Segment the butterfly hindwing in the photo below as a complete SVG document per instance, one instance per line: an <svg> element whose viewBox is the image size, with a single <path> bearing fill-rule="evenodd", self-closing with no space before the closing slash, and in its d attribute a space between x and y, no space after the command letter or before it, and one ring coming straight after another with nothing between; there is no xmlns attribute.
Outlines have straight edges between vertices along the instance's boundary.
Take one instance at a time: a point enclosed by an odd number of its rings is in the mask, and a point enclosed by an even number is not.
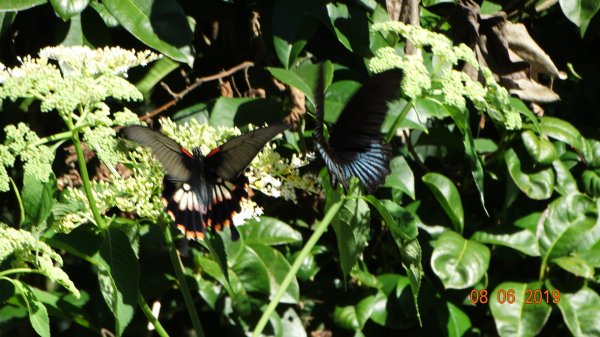
<svg viewBox="0 0 600 337"><path fill-rule="evenodd" d="M340 115L335 125L331 129L330 136L328 144L324 139L323 132L323 87L320 79L315 93L317 121L315 136L318 151L324 159L330 173L333 185L337 180L346 188L348 188L348 180L353 176L359 178L369 194L372 193L385 179L390 172L389 164L392 156L391 146L385 143L380 131L381 126L385 118L388 108L387 104L398 96L402 73L399 69L395 69L371 76L350 100Z"/></svg>

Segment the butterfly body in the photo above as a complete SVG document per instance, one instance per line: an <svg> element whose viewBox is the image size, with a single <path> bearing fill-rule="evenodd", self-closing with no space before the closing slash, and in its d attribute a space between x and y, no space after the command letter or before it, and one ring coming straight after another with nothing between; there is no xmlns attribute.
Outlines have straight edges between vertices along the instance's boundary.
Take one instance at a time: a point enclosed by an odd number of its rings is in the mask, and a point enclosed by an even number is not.
<svg viewBox="0 0 600 337"><path fill-rule="evenodd" d="M233 224L233 216L241 211L241 201L249 197L248 178L242 173L250 162L270 139L289 127L283 124L277 124L272 126L254 130L234 138L204 156L198 147L191 152L180 146L173 140L158 132L142 126L132 126L122 129L126 137L150 148L167 173L163 195L163 200L167 213L188 239L203 239L207 226L218 231L230 226L232 239L237 239L239 235Z"/></svg>
<svg viewBox="0 0 600 337"><path fill-rule="evenodd" d="M323 133L324 114L323 105L323 85L321 79L315 93L317 124L315 130L315 142L317 150L320 154L329 170L332 184L339 182L347 189L349 179L353 176L357 177L365 187L368 193L373 193L384 181L386 176L390 174L390 163L392 156L391 146L385 142L380 130L388 109L387 103L399 96L399 88L402 77L402 71L394 69L373 76L367 80L351 99L340 115L335 125L331 128L329 140L325 140Z"/></svg>

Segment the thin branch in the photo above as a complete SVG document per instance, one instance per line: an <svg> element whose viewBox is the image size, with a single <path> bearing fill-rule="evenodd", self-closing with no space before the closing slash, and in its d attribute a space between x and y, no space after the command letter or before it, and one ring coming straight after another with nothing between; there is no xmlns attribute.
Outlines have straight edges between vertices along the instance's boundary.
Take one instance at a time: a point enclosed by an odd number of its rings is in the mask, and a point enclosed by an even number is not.
<svg viewBox="0 0 600 337"><path fill-rule="evenodd" d="M254 63L250 61L245 61L240 64L229 69L216 74L198 78L189 86L180 92L173 92L166 84L162 83L161 84L173 98L172 100L164 104L158 108L138 118L142 121L146 121L151 119L174 105L189 93L194 90L198 87L203 83L221 79L230 76L235 73L241 70L246 70L254 65Z"/></svg>

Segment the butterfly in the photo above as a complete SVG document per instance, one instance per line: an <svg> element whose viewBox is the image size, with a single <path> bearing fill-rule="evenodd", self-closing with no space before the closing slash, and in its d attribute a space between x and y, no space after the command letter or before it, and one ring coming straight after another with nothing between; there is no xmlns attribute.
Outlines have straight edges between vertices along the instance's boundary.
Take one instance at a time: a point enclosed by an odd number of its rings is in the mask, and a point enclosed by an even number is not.
<svg viewBox="0 0 600 337"><path fill-rule="evenodd" d="M316 147L329 170L332 186L339 182L348 190L348 181L353 176L357 177L362 183L368 193L373 193L390 173L390 163L392 155L391 146L384 141L380 129L388 110L387 103L399 97L399 89L402 78L402 72L398 69L389 70L370 77L359 90L355 93L341 113L336 123L330 130L329 141L325 140L323 132L324 115L323 100L323 69L321 68L317 87L315 93L316 122L315 133Z"/></svg>
<svg viewBox="0 0 600 337"><path fill-rule="evenodd" d="M191 152L182 147L178 143L161 133L144 126L130 126L123 129L124 136L150 149L167 173L163 195L163 200L168 214L173 220L177 227L189 239L203 239L207 227L219 231L228 225L231 229L232 240L237 240L239 234L233 223L232 217L241 211L241 203L243 199L249 199L248 180L243 171L268 141L289 127L284 124L277 124L254 130L233 138L203 156L199 148L195 148Z"/></svg>

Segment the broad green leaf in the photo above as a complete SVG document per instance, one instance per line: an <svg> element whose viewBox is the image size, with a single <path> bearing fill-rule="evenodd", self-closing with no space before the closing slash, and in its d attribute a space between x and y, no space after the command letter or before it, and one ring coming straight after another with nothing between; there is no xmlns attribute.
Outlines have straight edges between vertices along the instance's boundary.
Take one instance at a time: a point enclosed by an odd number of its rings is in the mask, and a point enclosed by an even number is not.
<svg viewBox="0 0 600 337"><path fill-rule="evenodd" d="M24 175L23 180L23 188L21 195L25 216L23 223L28 228L35 228L46 224L46 220L51 213L54 205L56 201L55 196L57 190L55 174L51 174L48 182L41 182L35 178L29 175Z"/></svg>
<svg viewBox="0 0 600 337"><path fill-rule="evenodd" d="M464 226L464 213L461 199L458 190L453 182L443 175L436 173L427 173L422 178L422 180L432 192L436 199L450 219L456 232L462 233Z"/></svg>
<svg viewBox="0 0 600 337"><path fill-rule="evenodd" d="M564 195L574 193L578 193L579 189L577 183L577 182L564 162L560 160L556 160L552 162L552 164L556 177L555 189L559 194ZM585 171L583 175L585 177Z"/></svg>
<svg viewBox="0 0 600 337"><path fill-rule="evenodd" d="M522 140L525 147L530 156L536 163L546 165L551 163L557 158L558 154L553 144L549 140L540 138L530 130L525 130L521 135Z"/></svg>
<svg viewBox="0 0 600 337"><path fill-rule="evenodd" d="M369 37L369 21L366 12L356 6L352 6L342 3L329 3L327 6L326 26L337 36L339 42L350 51L364 57L370 56L371 52L369 48L370 44Z"/></svg>
<svg viewBox="0 0 600 337"><path fill-rule="evenodd" d="M294 72L290 70L280 68L268 67L267 69L275 78L284 83L294 87L302 92L307 96L311 98L314 97L312 91L312 87L303 80L299 75Z"/></svg>
<svg viewBox="0 0 600 337"><path fill-rule="evenodd" d="M117 335L121 335L133 317L134 309L137 305L138 286L139 278L139 264L128 238L122 231L118 229L110 228L105 234L105 239L96 258L100 268L98 275L101 285L100 289L105 300L112 312L115 318L116 330Z"/></svg>
<svg viewBox="0 0 600 337"><path fill-rule="evenodd" d="M544 200L550 198L553 192L555 177L551 167L538 169L530 173L523 171L521 161L516 152L511 147L504 152L504 158L510 175L518 188L530 198L536 200Z"/></svg>
<svg viewBox="0 0 600 337"><path fill-rule="evenodd" d="M182 123L189 122L193 119L197 121L200 124L209 124L209 111L214 107L215 101L209 102L199 102L195 104L186 107L178 111L170 118L178 124Z"/></svg>
<svg viewBox="0 0 600 337"><path fill-rule="evenodd" d="M194 59L191 43L193 38L193 33L185 13L179 4L174 0L104 0L103 4L113 17L117 19L124 28L145 44L154 49L177 61L185 63L192 67Z"/></svg>
<svg viewBox="0 0 600 337"><path fill-rule="evenodd" d="M334 82L328 87L324 97L324 112L325 110L324 120L329 123L334 123L337 119L349 101L362 85L360 83L352 80L342 80Z"/></svg>
<svg viewBox="0 0 600 337"><path fill-rule="evenodd" d="M49 318L47 310L43 303L39 301L32 290L29 285L25 284L13 279L9 279L21 293L27 307L30 322L33 328L38 335L44 337L51 337L50 333Z"/></svg>
<svg viewBox="0 0 600 337"><path fill-rule="evenodd" d="M534 233L526 229L520 229L515 227L503 225L505 226L496 226L488 229L475 232L471 238L473 240L482 243L502 245L519 251L530 256L540 256L540 253L537 240Z"/></svg>
<svg viewBox="0 0 600 337"><path fill-rule="evenodd" d="M414 327L417 323L415 312L415 304L410 302L413 302L414 296L411 292L410 281L404 276L396 274L384 274L377 277L381 287L380 291L375 296L375 301L373 305L373 311L371 315L371 320L379 325L396 329L404 329Z"/></svg>
<svg viewBox="0 0 600 337"><path fill-rule="evenodd" d="M242 246L243 242L240 238L240 241L238 245L227 245L227 248L231 248L227 251L224 243L223 236L219 233L208 231L206 231L204 243L205 243L213 259L219 266L223 274L228 282L228 271L227 258L229 255L230 259L234 259L235 254L231 251ZM230 239L230 231L228 231L229 237ZM231 249L232 246L236 247Z"/></svg>
<svg viewBox="0 0 600 337"><path fill-rule="evenodd" d="M268 99L250 98L239 98L219 97L215 102L210 113L209 122L210 126L227 126L231 127L235 125L246 125L250 123L257 125L264 123L265 121L269 122L277 120L280 116L282 107L277 101Z"/></svg>
<svg viewBox="0 0 600 337"><path fill-rule="evenodd" d="M88 6L90 0L49 0L55 12L65 21L66 21L79 14Z"/></svg>
<svg viewBox="0 0 600 337"><path fill-rule="evenodd" d="M581 35L584 35L591 20L596 14L600 8L600 2L593 0L559 0L560 7L567 18L576 25L580 27Z"/></svg>
<svg viewBox="0 0 600 337"><path fill-rule="evenodd" d="M36 288L31 288L31 290L37 298L46 308L50 316L55 316L72 317L76 318L76 323L81 326L92 329L94 325L90 322L87 311L83 308L90 300L90 296L86 291L81 291L79 299L72 294L65 295L65 292L51 291L47 291Z"/></svg>
<svg viewBox="0 0 600 337"><path fill-rule="evenodd" d="M270 277L270 284L271 290L270 295L273 296L278 291L283 280L289 271L291 267L289 263L279 251L271 247L257 243L253 244L249 244L249 246L261 259L266 266ZM299 286L296 278L294 277L280 301L282 303L296 304L299 300Z"/></svg>
<svg viewBox="0 0 600 337"><path fill-rule="evenodd" d="M465 239L455 232L448 231L437 238L433 243L434 249L431 258L431 266L434 272L442 282L446 289L463 289L471 287L475 284L484 276L488 269L490 258L490 250L485 246L473 241Z"/></svg>
<svg viewBox="0 0 600 337"><path fill-rule="evenodd" d="M119 26L119 21L108 11L104 5L98 2L93 1L89 4L98 14L101 18L104 23L107 27L114 28Z"/></svg>
<svg viewBox="0 0 600 337"><path fill-rule="evenodd" d="M595 171L587 170L582 173L581 178L585 192L592 197L597 198L600 194L600 177Z"/></svg>
<svg viewBox="0 0 600 337"><path fill-rule="evenodd" d="M24 10L38 6L47 3L47 0L5 0L0 2L0 11L12 12L16 12Z"/></svg>
<svg viewBox="0 0 600 337"><path fill-rule="evenodd" d="M414 175L412 170L408 164L403 156L399 156L391 159L390 165L391 173L386 178L384 186L398 189L410 196L414 201L415 197L415 186Z"/></svg>
<svg viewBox="0 0 600 337"><path fill-rule="evenodd" d="M554 263L563 269L577 276L593 280L594 276L594 266L590 265L586 260L578 256L564 256L552 260L553 264Z"/></svg>
<svg viewBox="0 0 600 337"><path fill-rule="evenodd" d="M474 143L475 149L478 153L491 153L497 151L498 147L498 146L494 141L494 140L486 138L476 138L478 139L474 139Z"/></svg>
<svg viewBox="0 0 600 337"><path fill-rule="evenodd" d="M273 42L276 53L280 61L286 69L293 65L297 57L303 49L306 44L319 27L318 22L311 16L306 14L311 1L278 0L273 9L273 21L272 26Z"/></svg>
<svg viewBox="0 0 600 337"><path fill-rule="evenodd" d="M82 18L80 14L70 17L69 24L69 28L67 34L62 42L62 45L67 46L80 46L87 45L92 47L88 42L83 32L82 22Z"/></svg>
<svg viewBox="0 0 600 337"><path fill-rule="evenodd" d="M577 129L570 123L561 119L553 117L544 116L541 121L540 127L541 125L542 134L570 145L578 151L578 153L584 157L587 162L591 159L591 150L583 137Z"/></svg>
<svg viewBox="0 0 600 337"><path fill-rule="evenodd" d="M254 250L247 246L245 246L232 264L231 270L236 274L247 293L261 296L270 294L270 282L267 267L258 254Z"/></svg>
<svg viewBox="0 0 600 337"><path fill-rule="evenodd" d="M328 249L324 246L316 245L311 250L308 256L304 260L301 265L296 275L297 278L302 281L313 281L317 273L321 270L321 266L314 257L321 254L329 253ZM297 258L299 251L290 257L288 261L293 262Z"/></svg>
<svg viewBox="0 0 600 337"><path fill-rule="evenodd" d="M558 303L558 307L562 314L564 323L566 324L573 336L597 336L600 329L600 296L593 290L587 287L585 287L575 293L565 293L561 292L560 302Z"/></svg>
<svg viewBox="0 0 600 337"><path fill-rule="evenodd" d="M243 288L233 288L233 285L240 285L239 280L237 283L232 280L228 281L228 277L226 277L218 263L200 254L198 251L194 250L194 258L197 264L201 267L203 272L204 272L221 284L226 290L231 297L238 296L247 296ZM228 272L229 276L232 274ZM237 276L234 277L237 279Z"/></svg>
<svg viewBox="0 0 600 337"><path fill-rule="evenodd" d="M568 256L575 252L582 252L593 246L600 238L600 224L598 224L598 211L596 203L585 195L579 194L571 194L559 198L550 203L547 209L547 214L538 235L540 249L544 262L560 257Z"/></svg>
<svg viewBox="0 0 600 337"><path fill-rule="evenodd" d="M471 329L472 325L468 315L458 307L450 302L446 302L448 313L448 317L444 327L445 329L445 335L449 337L460 337L464 336L469 329Z"/></svg>
<svg viewBox="0 0 600 337"><path fill-rule="evenodd" d="M375 296L369 296L364 298L355 306L352 305L343 307L336 306L333 315L334 322L339 326L346 329L357 331L362 330L365 324L373 312L375 306L376 300Z"/></svg>
<svg viewBox="0 0 600 337"><path fill-rule="evenodd" d="M495 321L498 334L503 337L536 336L545 325L551 312L551 308L549 304L543 300L539 303L532 303L533 299L532 291L542 290L542 282L527 283L509 282L504 282L497 286L492 293L488 295L491 313ZM511 305L512 298L514 294L514 301ZM528 288L531 292L526 291Z"/></svg>
<svg viewBox="0 0 600 337"><path fill-rule="evenodd" d="M244 239L244 242L249 245L254 244L261 244L269 246L276 245L299 243L302 241L302 236L300 233L284 222L275 218L261 215L260 220L252 219L238 229Z"/></svg>
<svg viewBox="0 0 600 337"><path fill-rule="evenodd" d="M149 67L149 70L135 85L138 90L142 93L145 99L149 98L153 90L166 76L179 67L178 63L169 58L162 58L152 63Z"/></svg>
<svg viewBox="0 0 600 337"><path fill-rule="evenodd" d="M282 332L281 337L306 337L308 336L305 328L303 319L298 315L294 308L288 308L283 314L281 321L282 325Z"/></svg>
<svg viewBox="0 0 600 337"><path fill-rule="evenodd" d="M332 223L336 235L340 257L340 264L344 276L347 276L366 246L369 237L370 223L370 210L366 202L363 199L353 198L345 201L341 209L335 216Z"/></svg>

